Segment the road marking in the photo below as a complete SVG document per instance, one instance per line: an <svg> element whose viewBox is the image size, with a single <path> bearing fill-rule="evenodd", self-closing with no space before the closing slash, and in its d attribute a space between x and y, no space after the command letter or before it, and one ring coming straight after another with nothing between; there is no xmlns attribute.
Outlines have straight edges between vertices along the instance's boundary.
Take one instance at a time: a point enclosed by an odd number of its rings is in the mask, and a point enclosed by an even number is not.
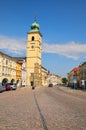
<svg viewBox="0 0 86 130"><path fill-rule="evenodd" d="M35 94L34 93L34 97L37 108L39 112L40 116L44 129L44 130L48 130L48 129L45 118L44 117L39 106L37 99Z"/></svg>

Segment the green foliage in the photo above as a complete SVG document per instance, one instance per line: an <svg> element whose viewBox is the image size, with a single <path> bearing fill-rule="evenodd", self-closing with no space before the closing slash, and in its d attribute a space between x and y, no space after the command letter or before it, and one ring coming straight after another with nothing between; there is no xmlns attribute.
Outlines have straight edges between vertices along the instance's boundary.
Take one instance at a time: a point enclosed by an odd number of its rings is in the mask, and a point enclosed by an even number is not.
<svg viewBox="0 0 86 130"><path fill-rule="evenodd" d="M67 78L65 77L62 78L62 83L66 84L67 82Z"/></svg>

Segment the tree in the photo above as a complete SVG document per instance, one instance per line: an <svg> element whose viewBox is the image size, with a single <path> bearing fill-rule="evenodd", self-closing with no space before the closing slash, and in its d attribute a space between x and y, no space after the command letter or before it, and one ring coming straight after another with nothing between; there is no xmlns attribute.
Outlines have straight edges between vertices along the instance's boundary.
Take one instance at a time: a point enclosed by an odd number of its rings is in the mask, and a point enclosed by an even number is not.
<svg viewBox="0 0 86 130"><path fill-rule="evenodd" d="M67 82L67 78L65 77L62 78L62 83L66 84Z"/></svg>

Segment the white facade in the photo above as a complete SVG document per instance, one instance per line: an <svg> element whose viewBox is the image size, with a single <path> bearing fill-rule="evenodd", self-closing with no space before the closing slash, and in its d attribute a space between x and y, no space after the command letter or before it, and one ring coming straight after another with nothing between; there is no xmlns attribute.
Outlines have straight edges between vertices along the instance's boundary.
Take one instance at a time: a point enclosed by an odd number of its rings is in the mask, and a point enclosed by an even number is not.
<svg viewBox="0 0 86 130"><path fill-rule="evenodd" d="M47 81L48 79L48 84L52 84L51 83L54 85L63 83L62 82L62 78L60 76L53 74L48 74Z"/></svg>
<svg viewBox="0 0 86 130"><path fill-rule="evenodd" d="M26 86L26 61L24 59L22 66L22 86Z"/></svg>
<svg viewBox="0 0 86 130"><path fill-rule="evenodd" d="M0 81L1 83L3 79L6 78L8 79L8 83L9 82L13 79L15 79L16 82L16 61L11 57L2 53L0 53Z"/></svg>

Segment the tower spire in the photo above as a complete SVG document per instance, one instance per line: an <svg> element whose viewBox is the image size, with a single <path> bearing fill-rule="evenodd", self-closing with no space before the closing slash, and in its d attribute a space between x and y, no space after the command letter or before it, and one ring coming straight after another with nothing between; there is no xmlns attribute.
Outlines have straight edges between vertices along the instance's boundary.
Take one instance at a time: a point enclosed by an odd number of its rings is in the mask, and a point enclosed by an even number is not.
<svg viewBox="0 0 86 130"><path fill-rule="evenodd" d="M34 22L32 23L30 32L39 32L40 27L38 23L36 21L37 17L35 15L34 20Z"/></svg>

